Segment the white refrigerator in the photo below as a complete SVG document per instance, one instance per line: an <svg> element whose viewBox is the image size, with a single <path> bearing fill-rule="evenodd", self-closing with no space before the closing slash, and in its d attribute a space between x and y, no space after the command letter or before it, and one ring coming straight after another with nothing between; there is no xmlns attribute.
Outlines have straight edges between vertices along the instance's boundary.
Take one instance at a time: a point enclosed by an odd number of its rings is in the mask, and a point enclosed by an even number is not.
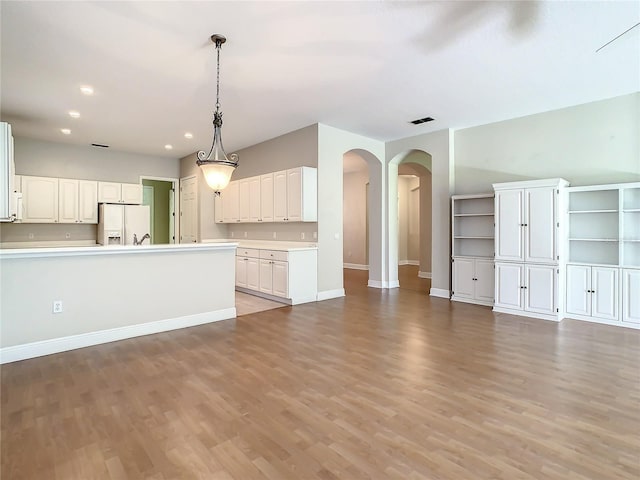
<svg viewBox="0 0 640 480"><path fill-rule="evenodd" d="M104 245L135 245L134 239L140 244L151 244L150 221L150 207L147 205L131 205L109 204L99 204L98 243Z"/></svg>

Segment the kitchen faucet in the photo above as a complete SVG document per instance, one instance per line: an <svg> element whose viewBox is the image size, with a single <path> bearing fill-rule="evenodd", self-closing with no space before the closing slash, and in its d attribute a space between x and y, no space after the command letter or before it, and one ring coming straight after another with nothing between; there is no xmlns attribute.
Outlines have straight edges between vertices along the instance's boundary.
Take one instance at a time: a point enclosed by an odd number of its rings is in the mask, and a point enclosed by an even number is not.
<svg viewBox="0 0 640 480"><path fill-rule="evenodd" d="M149 233L144 234L140 241L137 240L137 236L134 232L133 239L133 244L136 245L142 245L145 239L150 239L150 237Z"/></svg>

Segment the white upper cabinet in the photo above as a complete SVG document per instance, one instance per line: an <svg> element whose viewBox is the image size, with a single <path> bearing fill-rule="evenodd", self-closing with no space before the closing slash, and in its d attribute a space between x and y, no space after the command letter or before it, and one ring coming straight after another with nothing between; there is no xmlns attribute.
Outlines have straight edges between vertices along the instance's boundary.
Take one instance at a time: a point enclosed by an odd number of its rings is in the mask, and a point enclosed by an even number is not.
<svg viewBox="0 0 640 480"><path fill-rule="evenodd" d="M313 222L317 221L317 169L308 167L299 167L287 170L287 221L308 222Z"/></svg>
<svg viewBox="0 0 640 480"><path fill-rule="evenodd" d="M135 184L108 182L98 182L98 203L110 203L133 204L137 205L142 204L143 188L141 184Z"/></svg>
<svg viewBox="0 0 640 480"><path fill-rule="evenodd" d="M259 222L263 221L262 217L261 194L261 177L259 176L248 178L248 196L249 198L248 205L249 203L248 222Z"/></svg>
<svg viewBox="0 0 640 480"><path fill-rule="evenodd" d="M121 189L121 197L122 203L127 204L131 204L138 205L142 204L143 198L143 186L140 184L133 184L123 183Z"/></svg>
<svg viewBox="0 0 640 480"><path fill-rule="evenodd" d="M98 203L121 203L122 183L104 182L98 182Z"/></svg>
<svg viewBox="0 0 640 480"><path fill-rule="evenodd" d="M495 260L518 261L524 261L523 228L524 222L523 218L524 212L524 190L520 189L513 190L497 191L495 195L496 228L495 243L496 251Z"/></svg>
<svg viewBox="0 0 640 480"><path fill-rule="evenodd" d="M237 181L238 187L238 200L239 222L248 222L249 220L250 205L249 184L249 178Z"/></svg>
<svg viewBox="0 0 640 480"><path fill-rule="evenodd" d="M23 223L58 223L58 178L26 176L22 176L23 212Z"/></svg>
<svg viewBox="0 0 640 480"><path fill-rule="evenodd" d="M273 195L274 205L273 209L274 213L274 221L278 222L287 221L287 170L273 173Z"/></svg>
<svg viewBox="0 0 640 480"><path fill-rule="evenodd" d="M97 205L98 185L98 181L82 180L78 180L78 219L79 223L98 224L98 209Z"/></svg>
<svg viewBox="0 0 640 480"><path fill-rule="evenodd" d="M78 205L79 193L78 189L79 181L72 179L59 179L59 196L58 219L60 223L78 223Z"/></svg>
<svg viewBox="0 0 640 480"><path fill-rule="evenodd" d="M229 184L222 193L222 204L223 218L225 223L235 223L240 221L239 216L239 181L229 182Z"/></svg>
<svg viewBox="0 0 640 480"><path fill-rule="evenodd" d="M274 222L274 173L270 173L260 176L260 197L261 219L262 222Z"/></svg>
<svg viewBox="0 0 640 480"><path fill-rule="evenodd" d="M214 196L214 221L217 223L224 223L223 204L223 200L224 192L219 192L221 193Z"/></svg>
<svg viewBox="0 0 640 480"><path fill-rule="evenodd" d="M544 181L522 182L514 182L510 184L495 184L496 192L496 260L503 261L519 261L541 263L557 263L559 259L558 243L557 241L559 188L566 185L567 181L555 179L548 185L538 186ZM526 184L532 185L527 189Z"/></svg>

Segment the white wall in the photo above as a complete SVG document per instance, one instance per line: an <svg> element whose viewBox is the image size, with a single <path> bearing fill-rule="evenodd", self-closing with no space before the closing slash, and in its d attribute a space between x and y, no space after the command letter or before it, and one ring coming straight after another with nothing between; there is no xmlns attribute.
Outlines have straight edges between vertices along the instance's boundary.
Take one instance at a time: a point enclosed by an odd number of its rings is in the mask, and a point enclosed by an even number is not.
<svg viewBox="0 0 640 480"><path fill-rule="evenodd" d="M363 169L342 174L343 175L343 249L344 263L365 267L368 266L367 237L367 184L369 180L368 172L365 165Z"/></svg>
<svg viewBox="0 0 640 480"><path fill-rule="evenodd" d="M109 254L89 254L25 258L2 258L0 272L1 294L0 311L2 319L0 323L1 347L7 347L122 327L235 308L234 287L235 247L207 248L198 251L144 252ZM63 300L63 313L52 314L53 300Z"/></svg>
<svg viewBox="0 0 640 480"><path fill-rule="evenodd" d="M432 161L432 256L432 281L431 294L448 298L450 287L450 224L449 211L450 195L453 188L453 165L450 160L453 156L453 134L451 130L439 131L386 143L386 159L388 178L386 183L387 189L388 215L386 220L388 245L386 263L388 267L388 281L391 286L398 284L397 261L398 250L397 183L398 163L406 158L414 150L420 150L431 155Z"/></svg>
<svg viewBox="0 0 640 480"><path fill-rule="evenodd" d="M343 199L343 155L353 149L368 163L370 184L369 191L369 206L372 213L369 229L370 252L376 252L369 256L369 283L374 286L383 286L385 276L384 253L386 249L385 234L386 229L385 224L384 174L381 161L384 157L384 143L322 124L318 124L318 288L321 299L324 291L328 295L343 291Z"/></svg>
<svg viewBox="0 0 640 480"><path fill-rule="evenodd" d="M27 175L120 182L125 183L140 183L140 175L149 176L175 178L179 177L179 159L137 154L95 147L49 142L21 137L15 137L15 163L17 175Z"/></svg>
<svg viewBox="0 0 640 480"><path fill-rule="evenodd" d="M558 177L568 179L573 186L636 181L640 180L640 92L610 99L481 126L455 131L455 192L460 194L492 192L492 183L499 182Z"/></svg>
<svg viewBox="0 0 640 480"><path fill-rule="evenodd" d="M403 175L399 175L398 178L398 264L406 264L409 258L409 211L410 207L409 203L410 181L410 177Z"/></svg>

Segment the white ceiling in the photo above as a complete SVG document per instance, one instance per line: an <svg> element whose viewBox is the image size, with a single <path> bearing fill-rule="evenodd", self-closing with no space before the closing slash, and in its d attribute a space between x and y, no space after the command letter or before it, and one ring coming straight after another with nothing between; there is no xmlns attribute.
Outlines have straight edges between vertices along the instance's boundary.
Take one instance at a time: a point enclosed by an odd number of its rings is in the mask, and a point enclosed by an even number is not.
<svg viewBox="0 0 640 480"><path fill-rule="evenodd" d="M636 28L596 54L596 49L640 20L640 2L517 2L1 2L1 119L12 123L16 135L86 145L93 142L110 144L113 149L178 158L211 145L211 115L215 97L215 51L208 37L217 32L228 37L221 56L221 100L225 123L222 134L228 152L319 122L385 141L447 128L462 128L640 91L640 28ZM87 98L79 93L80 84L93 85L96 95ZM432 115L436 121L414 127L407 121ZM73 108L81 113L81 119L73 120L66 113ZM59 134L62 126L73 129L69 137ZM182 136L187 130L195 135L191 141ZM168 143L175 145L170 153L162 147Z"/></svg>

